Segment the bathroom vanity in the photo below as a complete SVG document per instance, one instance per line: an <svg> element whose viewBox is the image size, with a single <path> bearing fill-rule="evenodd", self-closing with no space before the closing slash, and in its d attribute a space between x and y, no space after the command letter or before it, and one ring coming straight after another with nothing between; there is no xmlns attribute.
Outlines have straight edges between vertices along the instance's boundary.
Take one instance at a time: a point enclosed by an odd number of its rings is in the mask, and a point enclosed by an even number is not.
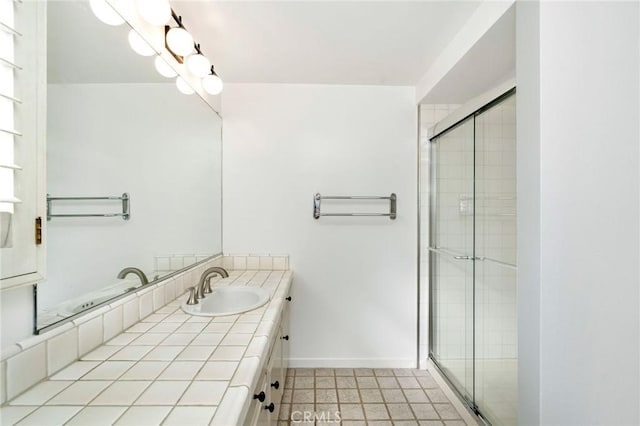
<svg viewBox="0 0 640 426"><path fill-rule="evenodd" d="M292 275L285 256L255 256L225 257L211 260L168 280L161 281L110 305L88 313L61 327L19 343L13 356L2 362L3 392L7 393L8 401L2 408L3 425L46 418L49 424L63 424L69 421L91 424L99 413L101 421L113 424L137 423L143 419L148 424L175 423L227 425L235 424L256 425L276 424L286 378L290 340L289 331ZM238 286L262 288L270 293L270 300L260 308L234 315L207 317L186 314L181 307L187 297L186 289L194 285L205 269L223 265L229 267L230 277L222 279L216 277L212 282L213 289ZM233 270L234 258L236 263L250 269ZM25 374L25 363L31 363L29 373ZM41 378L33 375L41 371L46 372ZM91 344L97 337L104 342ZM256 262L246 261L254 257Z"/></svg>

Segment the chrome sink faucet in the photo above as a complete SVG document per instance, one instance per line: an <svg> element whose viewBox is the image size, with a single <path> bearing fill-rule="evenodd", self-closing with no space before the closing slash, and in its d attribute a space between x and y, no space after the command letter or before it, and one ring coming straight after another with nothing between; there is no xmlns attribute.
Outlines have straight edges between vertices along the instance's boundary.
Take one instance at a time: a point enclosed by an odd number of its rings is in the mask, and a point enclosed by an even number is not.
<svg viewBox="0 0 640 426"><path fill-rule="evenodd" d="M204 271L196 287L197 292L196 295L196 304L198 299L202 299L208 294L212 292L210 281L213 276L218 275L226 279L229 275L225 269L221 267L210 267Z"/></svg>
<svg viewBox="0 0 640 426"><path fill-rule="evenodd" d="M132 273L136 275L141 279L142 285L148 284L149 283L148 279L142 270L138 268L132 267L127 267L122 270L118 273L117 278L122 279L126 277L127 275Z"/></svg>

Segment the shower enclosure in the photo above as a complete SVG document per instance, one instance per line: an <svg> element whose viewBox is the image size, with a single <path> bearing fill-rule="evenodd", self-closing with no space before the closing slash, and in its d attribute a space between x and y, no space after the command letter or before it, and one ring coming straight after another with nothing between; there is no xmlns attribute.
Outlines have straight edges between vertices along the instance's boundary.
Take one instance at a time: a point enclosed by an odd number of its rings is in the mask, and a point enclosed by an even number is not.
<svg viewBox="0 0 640 426"><path fill-rule="evenodd" d="M517 420L517 404L516 263L516 154L515 93L513 89L450 127L436 133L429 141L430 173L430 195L429 244L423 255L429 255L430 307L430 358L473 410L493 425L515 424Z"/></svg>

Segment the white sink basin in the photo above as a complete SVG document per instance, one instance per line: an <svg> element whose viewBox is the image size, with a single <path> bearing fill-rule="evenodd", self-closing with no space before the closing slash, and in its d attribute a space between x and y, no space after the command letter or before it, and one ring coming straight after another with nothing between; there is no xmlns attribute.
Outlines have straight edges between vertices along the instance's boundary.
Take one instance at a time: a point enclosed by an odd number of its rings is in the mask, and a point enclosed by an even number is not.
<svg viewBox="0 0 640 426"><path fill-rule="evenodd" d="M258 308L268 302L270 298L270 293L261 288L238 286L230 286L226 287L216 288L196 305L188 305L184 302L181 307L184 312L196 316L220 316L231 315L246 312Z"/></svg>

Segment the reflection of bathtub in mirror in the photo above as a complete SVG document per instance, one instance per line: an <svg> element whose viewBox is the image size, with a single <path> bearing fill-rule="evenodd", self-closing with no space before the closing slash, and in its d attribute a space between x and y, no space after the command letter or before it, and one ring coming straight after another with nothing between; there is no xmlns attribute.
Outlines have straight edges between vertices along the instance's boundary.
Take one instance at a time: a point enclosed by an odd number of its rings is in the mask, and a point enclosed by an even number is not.
<svg viewBox="0 0 640 426"><path fill-rule="evenodd" d="M47 326L64 319L95 307L116 297L138 289L143 285L136 275L131 275L123 279L114 278L113 282L99 289L50 307L40 309L38 313L38 328ZM161 274L157 271L144 271L150 281L157 279ZM162 276L168 273L162 272Z"/></svg>
<svg viewBox="0 0 640 426"><path fill-rule="evenodd" d="M119 279L114 276L113 281L102 287L79 296L48 306L38 306L37 328L46 327L98 306L127 293L137 290L142 287L140 280L136 275L128 275L123 279ZM213 254L175 254L173 255L163 255L154 257L155 269L143 271L150 283L184 269L210 259Z"/></svg>
<svg viewBox="0 0 640 426"><path fill-rule="evenodd" d="M73 315L96 306L121 294L124 294L137 289L142 286L140 280L135 276L129 276L124 279L118 279L113 283L101 289L81 296L58 305L56 310L58 314L65 317ZM151 278L158 274L155 270L145 274Z"/></svg>

